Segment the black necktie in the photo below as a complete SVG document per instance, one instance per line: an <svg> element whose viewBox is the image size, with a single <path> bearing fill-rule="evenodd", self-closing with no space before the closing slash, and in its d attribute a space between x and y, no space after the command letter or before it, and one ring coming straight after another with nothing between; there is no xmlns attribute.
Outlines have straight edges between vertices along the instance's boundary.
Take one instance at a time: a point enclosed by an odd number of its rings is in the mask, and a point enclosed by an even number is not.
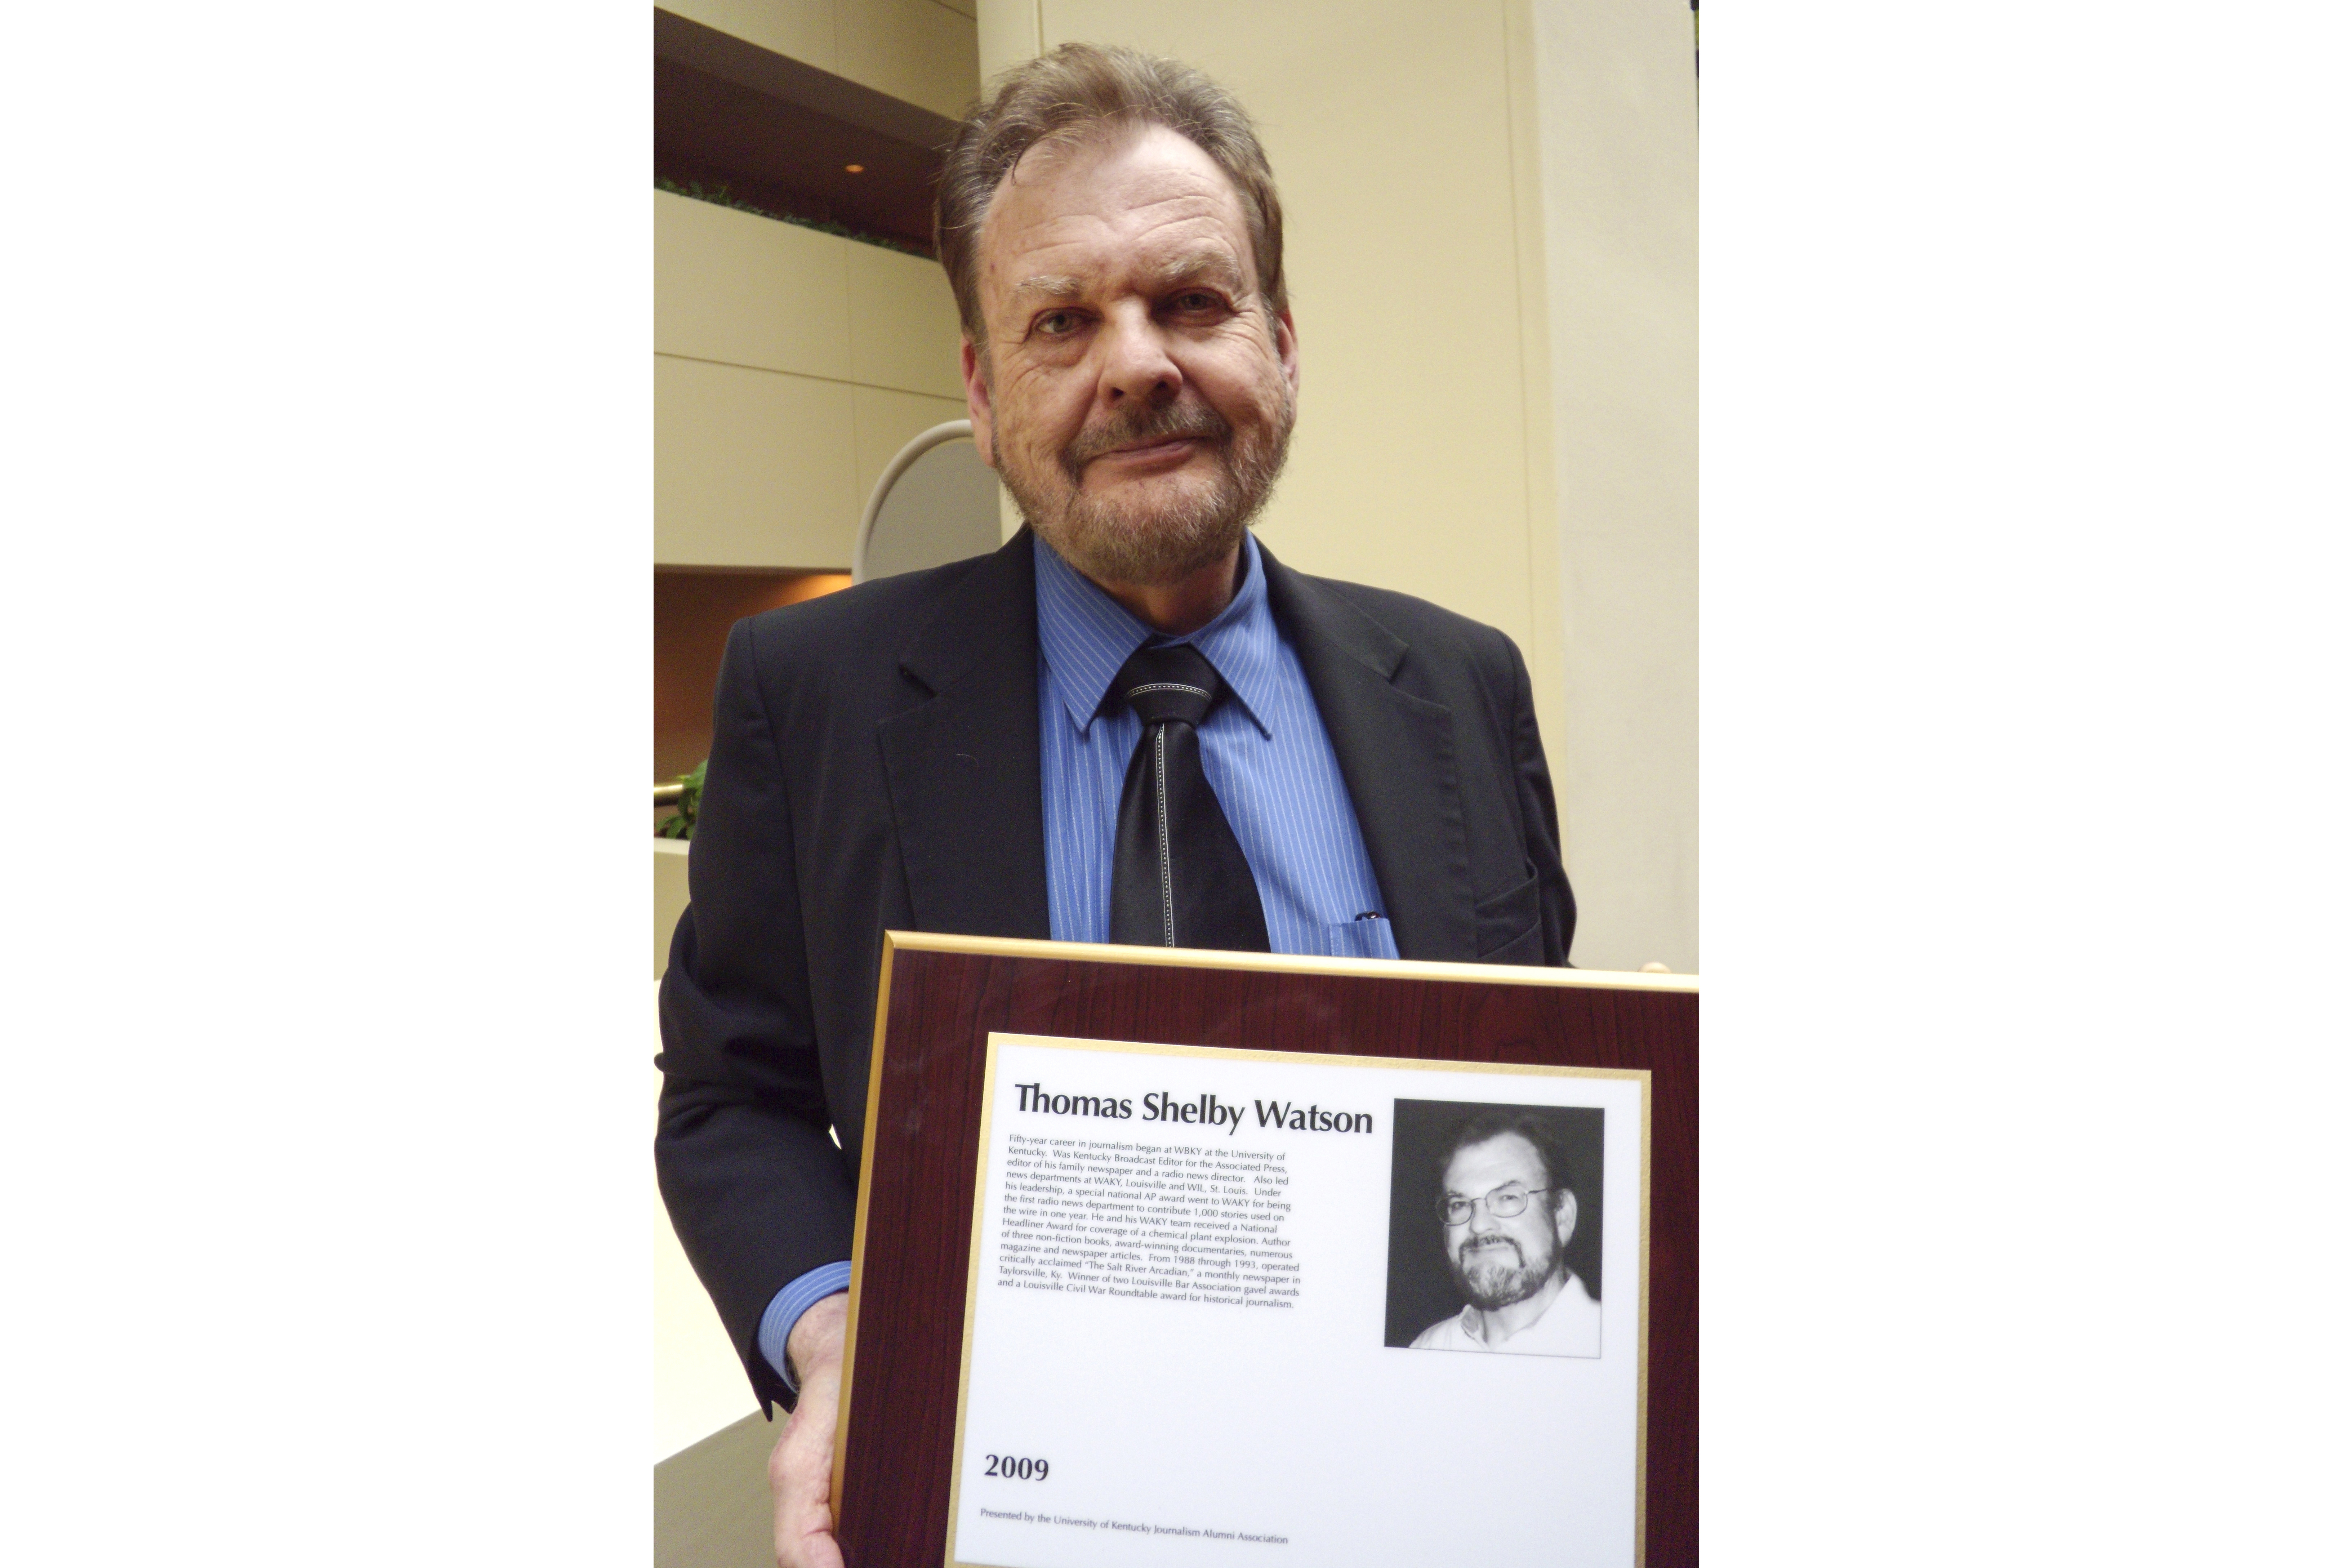
<svg viewBox="0 0 2352 1568"><path fill-rule="evenodd" d="M1109 926L1111 942L1265 952L1270 945L1263 910L1251 869L1203 772L1197 728L1225 689L1213 665L1192 647L1181 645L1138 650L1119 670L1106 699L1106 708L1123 701L1135 710L1143 728L1124 780L1115 838Z"/></svg>

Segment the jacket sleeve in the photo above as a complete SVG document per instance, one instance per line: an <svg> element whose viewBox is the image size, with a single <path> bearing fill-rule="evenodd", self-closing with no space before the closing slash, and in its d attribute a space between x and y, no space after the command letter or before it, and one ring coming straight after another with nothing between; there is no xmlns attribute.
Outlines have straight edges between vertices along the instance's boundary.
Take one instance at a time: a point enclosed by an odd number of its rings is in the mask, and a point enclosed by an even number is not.
<svg viewBox="0 0 2352 1568"><path fill-rule="evenodd" d="M1558 814L1534 708L1529 675L1519 649L1507 637L1512 683L1512 742L1514 767L1528 862L1537 868L1542 922L1542 964L1567 967L1576 922L1576 903L1563 867Z"/></svg>
<svg viewBox="0 0 2352 1568"><path fill-rule="evenodd" d="M689 854L689 906L677 926L660 994L663 1087L655 1150L661 1190L683 1248L713 1300L761 1398L792 1406L793 1395L757 1347L761 1316L778 1290L807 1272L850 1258L856 1186L846 1157L832 1139L813 1018L784 745L761 683L751 622L731 632L715 697L712 747Z"/></svg>

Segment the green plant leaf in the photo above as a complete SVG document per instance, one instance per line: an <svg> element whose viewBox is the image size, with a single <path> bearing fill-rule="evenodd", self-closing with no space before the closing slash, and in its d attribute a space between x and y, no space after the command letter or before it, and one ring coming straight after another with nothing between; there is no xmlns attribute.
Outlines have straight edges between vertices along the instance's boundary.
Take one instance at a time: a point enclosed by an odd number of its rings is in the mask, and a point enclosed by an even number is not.
<svg viewBox="0 0 2352 1568"><path fill-rule="evenodd" d="M682 794L675 807L675 815L664 820L656 828L657 837L691 839L708 766L708 759L688 773L677 776L676 782L681 786Z"/></svg>

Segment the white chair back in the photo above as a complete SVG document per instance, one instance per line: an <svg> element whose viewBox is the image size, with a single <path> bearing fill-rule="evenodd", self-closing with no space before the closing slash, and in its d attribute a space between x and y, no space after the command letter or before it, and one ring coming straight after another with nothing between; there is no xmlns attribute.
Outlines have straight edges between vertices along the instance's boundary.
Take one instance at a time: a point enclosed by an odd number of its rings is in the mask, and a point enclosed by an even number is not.
<svg viewBox="0 0 2352 1568"><path fill-rule="evenodd" d="M887 466L866 509L853 551L853 581L861 582L948 563L996 549L1001 534L997 481L993 471L979 460L969 420L952 420L914 437Z"/></svg>

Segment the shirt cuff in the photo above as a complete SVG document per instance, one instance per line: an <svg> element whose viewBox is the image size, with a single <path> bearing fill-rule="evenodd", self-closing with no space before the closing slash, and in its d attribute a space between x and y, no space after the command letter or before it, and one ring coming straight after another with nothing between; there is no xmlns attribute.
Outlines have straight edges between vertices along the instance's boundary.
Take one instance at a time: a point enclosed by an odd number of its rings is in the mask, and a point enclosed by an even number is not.
<svg viewBox="0 0 2352 1568"><path fill-rule="evenodd" d="M807 1310L830 1295L845 1291L849 1286L852 1267L845 1261L822 1267L799 1277L776 1293L763 1311L756 1340L761 1353L796 1395L799 1387L786 1354L791 1331Z"/></svg>

